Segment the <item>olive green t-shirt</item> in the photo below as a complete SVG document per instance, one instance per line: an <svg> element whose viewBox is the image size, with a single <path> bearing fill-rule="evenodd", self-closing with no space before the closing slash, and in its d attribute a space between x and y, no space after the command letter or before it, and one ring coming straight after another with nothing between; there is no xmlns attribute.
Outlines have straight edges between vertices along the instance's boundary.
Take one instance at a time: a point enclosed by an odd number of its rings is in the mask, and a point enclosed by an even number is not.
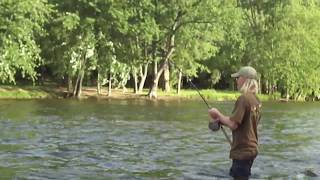
<svg viewBox="0 0 320 180"><path fill-rule="evenodd" d="M231 115L230 120L235 122L238 124L238 128L232 131L233 140L230 152L230 158L232 159L243 160L252 159L256 157L258 153L258 141L257 126L260 119L261 113L261 105L259 100L255 94L250 93L246 93L241 95L236 101L232 116Z"/></svg>

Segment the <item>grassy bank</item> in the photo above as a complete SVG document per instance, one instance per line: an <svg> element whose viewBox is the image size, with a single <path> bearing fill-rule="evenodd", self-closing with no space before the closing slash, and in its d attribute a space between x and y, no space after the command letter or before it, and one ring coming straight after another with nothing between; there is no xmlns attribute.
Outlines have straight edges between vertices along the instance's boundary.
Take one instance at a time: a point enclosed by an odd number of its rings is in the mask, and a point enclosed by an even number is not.
<svg viewBox="0 0 320 180"><path fill-rule="evenodd" d="M53 98L63 98L63 94L67 90L62 88L58 88L54 86L0 86L0 99L30 99ZM204 97L205 99L218 101L222 101L235 100L240 94L239 92L231 91L218 91L211 89L205 90L200 90L200 92ZM166 93L160 90L158 92L158 99L169 99L184 98L188 99L193 98L200 98L198 92L194 90L181 90L179 96L174 90L169 93ZM113 98L117 99L117 98L121 99L130 98L139 98L146 97L149 90L145 89L142 94L138 95L134 94L132 89L128 89L124 94L122 90L112 90L112 94L111 97L107 97L106 89L104 89L102 94L99 98ZM84 87L82 91L83 96L87 98L88 97L97 97L97 95L95 87ZM279 100L281 96L277 95L275 96L263 95L259 95L259 97L262 101L273 100Z"/></svg>
<svg viewBox="0 0 320 180"><path fill-rule="evenodd" d="M59 97L55 91L51 88L47 87L33 86L0 86L0 99L33 99L52 98L57 98Z"/></svg>
<svg viewBox="0 0 320 180"><path fill-rule="evenodd" d="M240 93L235 91L219 91L212 89L208 89L206 90L201 90L199 91L203 96L206 99L208 99L216 101L223 101L236 100L239 95L240 97ZM159 92L159 96L161 97L163 96L167 96L187 98L198 98L200 97L197 91L195 90L181 90L180 94L178 95L174 92L167 93L161 92ZM280 98L280 94L275 95L271 96L269 95L259 94L258 97L263 101L275 100L279 100Z"/></svg>

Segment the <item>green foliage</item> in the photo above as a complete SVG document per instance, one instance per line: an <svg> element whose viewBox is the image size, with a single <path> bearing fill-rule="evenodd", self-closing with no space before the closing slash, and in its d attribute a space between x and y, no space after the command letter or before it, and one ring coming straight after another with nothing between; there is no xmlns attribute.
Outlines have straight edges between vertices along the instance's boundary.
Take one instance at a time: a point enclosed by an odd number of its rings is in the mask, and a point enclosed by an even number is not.
<svg viewBox="0 0 320 180"><path fill-rule="evenodd" d="M41 50L37 41L40 36L44 35L45 31L43 27L47 20L52 10L52 6L48 5L46 1L42 0L22 0L18 1L8 0L2 0L0 3L0 50L0 80L3 82L15 83L16 79L15 78L17 74L21 74L22 78L30 78L33 82L37 77L36 69L42 62L40 55Z"/></svg>
<svg viewBox="0 0 320 180"><path fill-rule="evenodd" d="M221 78L221 74L219 70L215 69L212 71L211 70L210 81L211 86L215 85L220 79Z"/></svg>
<svg viewBox="0 0 320 180"><path fill-rule="evenodd" d="M110 71L112 75L112 78L113 82L112 82L114 87L119 88L125 88L125 86L130 78L129 74L130 74L131 69L130 68L127 64L116 61L113 61L111 65L111 67Z"/></svg>
<svg viewBox="0 0 320 180"><path fill-rule="evenodd" d="M176 73L181 70L185 76L196 77L201 73L211 77L204 80L210 85L218 84L224 88L232 87L230 74L236 71L240 66L249 65L254 66L260 74L260 81L266 94L271 86L275 86L282 96L286 96L296 99L300 99L320 97L320 80L318 76L320 68L320 6L319 2L312 0L294 0L276 1L272 0L256 1L241 0L235 1L205 0L116 0L70 0L66 1L56 0L1 0L0 5L0 81L4 83L14 83L18 80L27 79L33 82L37 79L39 66L46 66L57 81L67 78L75 79L83 73L94 75L98 74L99 80L102 84L106 83L111 72L114 79L113 85L124 87L130 78L130 74L141 66L155 61L160 66L169 54L172 85L177 83ZM150 67L147 80L153 71Z"/></svg>
<svg viewBox="0 0 320 180"><path fill-rule="evenodd" d="M270 29L265 33L266 39L262 44L261 54L260 52L261 60L259 61L261 64L261 72L266 75L266 79L280 85L283 90L286 94L295 98L303 98L306 96L318 91L320 87L319 85L320 81L317 77L319 73L319 67L320 63L318 59L320 54L319 48L320 34L318 30L320 27L320 8L313 5L304 6L300 1L292 1L291 4L279 9L275 18L278 19Z"/></svg>
<svg viewBox="0 0 320 180"><path fill-rule="evenodd" d="M221 78L226 79L230 78L230 74L238 70L238 67L246 63L243 62L245 53L247 46L247 39L251 35L247 35L248 28L245 18L245 11L241 8L237 6L232 1L229 1L221 3L222 8L220 10L219 22L222 29L222 38L215 42L217 47L219 47L216 54L208 59L205 63L209 70L210 73L219 69Z"/></svg>

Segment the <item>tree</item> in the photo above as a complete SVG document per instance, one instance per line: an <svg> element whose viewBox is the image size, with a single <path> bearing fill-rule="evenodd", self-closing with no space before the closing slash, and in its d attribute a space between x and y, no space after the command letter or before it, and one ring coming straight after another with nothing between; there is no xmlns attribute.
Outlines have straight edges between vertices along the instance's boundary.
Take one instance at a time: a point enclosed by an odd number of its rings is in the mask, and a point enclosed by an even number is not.
<svg viewBox="0 0 320 180"><path fill-rule="evenodd" d="M88 70L94 66L97 61L95 58L98 57L94 53L96 52L97 34L95 28L98 12L97 5L98 1L94 3L85 0L77 1L63 1L51 0L50 3L55 4L57 10L55 16L56 17L48 26L52 33L48 38L52 46L47 48L47 52L51 54L49 63L53 68L56 74L58 74L64 78L67 76L69 93L72 92L73 96L80 97L81 93L82 83L84 76Z"/></svg>
<svg viewBox="0 0 320 180"><path fill-rule="evenodd" d="M153 83L149 93L149 97L156 97L157 95L158 82L161 75L164 71L165 90L168 91L170 86L169 83L169 60L175 56L175 52L180 55L177 56L189 57L186 59L190 62L207 58L210 55L214 54L217 48L214 43L214 41L220 38L218 18L219 12L219 1L183 1L177 0L175 1L156 1L156 21L160 28L160 35L156 42L157 47L161 61L160 67L153 78ZM184 50L187 45L187 50L182 53L177 52L177 50L182 51ZM188 63L191 64L198 64L196 63Z"/></svg>
<svg viewBox="0 0 320 180"><path fill-rule="evenodd" d="M148 70L148 66L150 63L152 54L154 54L154 49L152 45L154 37L157 37L159 31L153 15L154 5L151 0L141 0L133 1L123 0L113 4L112 8L111 13L115 20L116 24L114 28L113 34L113 38L116 43L115 47L117 56L119 61L128 65L131 69L131 73L133 74L135 87L135 92L137 93L141 92L145 82L147 75ZM140 80L139 83L139 88L138 85L138 80Z"/></svg>
<svg viewBox="0 0 320 180"><path fill-rule="evenodd" d="M319 8L313 4L309 4L301 1L294 2L283 9L283 16L280 21L276 24L276 28L269 34L275 52L274 53L273 59L269 59L273 66L270 70L273 74L271 78L276 80L282 87L287 98L292 97L295 99L305 99L307 95L311 95L316 92L319 92L320 87L319 85L320 81L317 77L319 73L319 67L320 63L318 59L320 54L319 47L320 49L320 34L318 30L320 27L320 12Z"/></svg>
<svg viewBox="0 0 320 180"><path fill-rule="evenodd" d="M53 7L43 0L22 0L18 1L8 0L2 0L0 3L0 55L0 80L3 82L16 83L16 75L21 74L22 78L28 78L34 81L37 77L36 68L42 64L43 60L40 56L41 49L38 42L39 37L43 36L46 32L43 28L49 17Z"/></svg>

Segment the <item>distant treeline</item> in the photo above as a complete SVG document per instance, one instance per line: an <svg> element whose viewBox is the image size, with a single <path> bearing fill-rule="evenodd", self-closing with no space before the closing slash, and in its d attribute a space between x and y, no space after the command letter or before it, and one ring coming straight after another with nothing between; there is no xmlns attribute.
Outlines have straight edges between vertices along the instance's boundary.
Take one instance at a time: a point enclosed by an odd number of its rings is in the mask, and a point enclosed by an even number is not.
<svg viewBox="0 0 320 180"><path fill-rule="evenodd" d="M234 82L229 76L241 66L250 65L257 69L262 93L268 94L276 92L286 98L311 100L320 99L320 3L316 0L205 0L17 0L0 0L0 79L3 84L13 84L27 81L34 84L50 81L66 86L72 96L80 97L82 85L95 85L99 93L102 86L108 87L110 92L112 88L133 87L138 94L144 88L150 88L149 97L156 97L158 86L167 91L189 87L185 80L190 77L200 88L234 89Z"/></svg>

